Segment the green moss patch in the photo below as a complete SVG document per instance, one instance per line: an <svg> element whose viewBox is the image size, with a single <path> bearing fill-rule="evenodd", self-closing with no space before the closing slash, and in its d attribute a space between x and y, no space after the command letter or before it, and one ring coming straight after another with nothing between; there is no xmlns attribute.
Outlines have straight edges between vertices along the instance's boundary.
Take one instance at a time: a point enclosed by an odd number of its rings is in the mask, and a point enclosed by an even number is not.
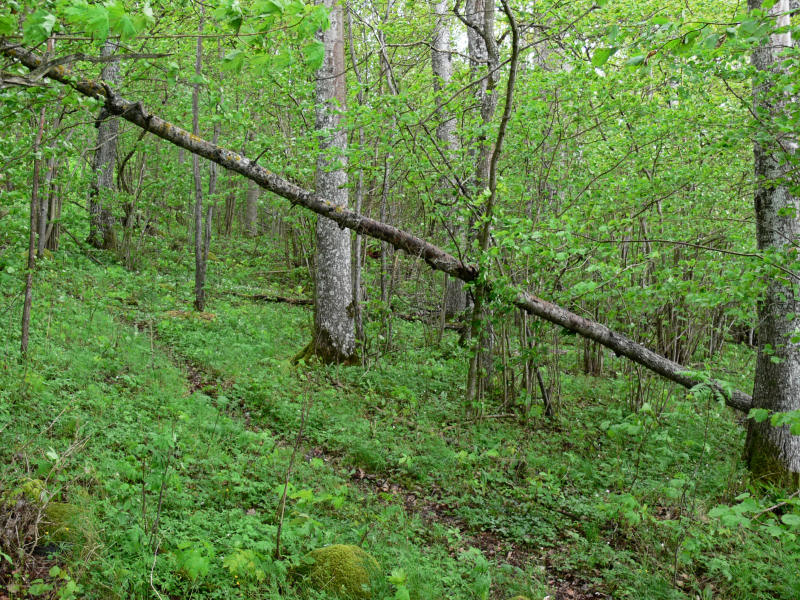
<svg viewBox="0 0 800 600"><path fill-rule="evenodd" d="M372 591L375 580L380 571L380 566L374 558L357 546L336 544L314 550L308 554L306 558L313 562L307 569L307 582L316 589L332 593L342 598L352 599L372 597Z"/></svg>

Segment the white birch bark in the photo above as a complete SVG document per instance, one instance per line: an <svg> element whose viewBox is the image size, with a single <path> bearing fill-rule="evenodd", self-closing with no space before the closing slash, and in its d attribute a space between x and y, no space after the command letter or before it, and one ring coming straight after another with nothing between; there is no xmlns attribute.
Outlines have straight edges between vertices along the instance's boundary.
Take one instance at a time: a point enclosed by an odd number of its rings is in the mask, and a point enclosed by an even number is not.
<svg viewBox="0 0 800 600"><path fill-rule="evenodd" d="M351 274L351 234L329 219L318 218L316 228L315 292L314 297L315 314L314 323L314 335L310 350L326 362L349 362L355 358L355 332L352 303L353 297ZM317 95L316 126L319 137L320 151L316 168L316 194L327 199L336 206L347 207L348 199L346 163L347 136L341 122L346 106L343 11L338 0L322 0L330 12L330 29L318 34L325 47L324 61L317 74L316 91Z"/></svg>
<svg viewBox="0 0 800 600"><path fill-rule="evenodd" d="M753 398L753 407L783 412L800 409L800 345L791 341L800 329L800 299L796 278L777 273L770 282L759 306L758 353ZM796 137L778 131L771 142L756 142L754 149L756 186L755 203L757 243L760 251L788 251L800 244L800 199L790 193L788 186L791 169L789 160L796 151ZM788 426L772 427L768 420L761 423L750 422L746 452L749 467L755 478L796 487L800 470L800 436L791 435ZM754 112L767 124L787 109L790 98L781 97L770 83L770 73L780 76L781 53L792 46L791 33L771 34L769 42L754 50L751 63L766 77L758 79L754 88ZM780 0L769 10L779 28L790 25L790 0ZM762 0L749 0L749 9L754 10L761 8Z"/></svg>
<svg viewBox="0 0 800 600"><path fill-rule="evenodd" d="M433 34L431 59L433 76L434 90L438 97L437 101L439 117L439 121L436 131L437 139L452 165L459 147L456 131L456 118L447 107L441 105L443 98L443 92L452 80L452 46L451 33L447 18L450 8L448 0L435 0L433 8L436 22ZM466 296L462 281L447 277L445 281L445 290L443 308L445 318L450 318L466 310ZM456 222L453 233L456 240L463 236L463 227ZM446 177L441 183L442 190L448 190L450 185Z"/></svg>

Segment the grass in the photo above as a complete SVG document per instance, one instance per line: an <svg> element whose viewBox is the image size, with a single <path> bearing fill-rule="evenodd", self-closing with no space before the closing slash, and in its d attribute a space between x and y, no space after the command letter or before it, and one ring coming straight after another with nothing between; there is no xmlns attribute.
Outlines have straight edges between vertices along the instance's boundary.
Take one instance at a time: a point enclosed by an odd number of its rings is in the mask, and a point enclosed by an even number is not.
<svg viewBox="0 0 800 600"><path fill-rule="evenodd" d="M709 512L749 491L739 456L744 434L727 410L709 398L686 398L678 391L633 413L625 406L626 380L585 377L578 372L578 349L565 339L562 407L556 419L471 419L461 407L465 357L454 333L430 347L420 324L395 321L393 350L363 367L292 366L291 359L309 339L310 308L254 301L241 295L255 290L302 296L310 288L299 270L264 276L266 262L249 247L232 244L211 265L208 314L191 312L191 275L181 255L150 257L153 266L131 273L112 263L101 267L63 252L45 261L37 277L29 362L17 361L19 305L7 309L0 323L0 412L2 487L12 489L27 477L44 480L50 502L82 504L96 534L90 539L51 539L51 560L63 570L36 583L27 570L7 576L21 598L32 583L52 587L44 593L85 598L324 598L294 575L308 551L332 543L361 545L379 561L384 575L377 598L508 598L521 594L536 600L557 592L585 598L591 591L615 598L797 598L798 547L789 536L765 537L761 529L709 517ZM280 559L274 556L278 505L305 404L311 407L290 480ZM377 340L379 324L369 324L371 337ZM14 297L3 291L4 307Z"/></svg>

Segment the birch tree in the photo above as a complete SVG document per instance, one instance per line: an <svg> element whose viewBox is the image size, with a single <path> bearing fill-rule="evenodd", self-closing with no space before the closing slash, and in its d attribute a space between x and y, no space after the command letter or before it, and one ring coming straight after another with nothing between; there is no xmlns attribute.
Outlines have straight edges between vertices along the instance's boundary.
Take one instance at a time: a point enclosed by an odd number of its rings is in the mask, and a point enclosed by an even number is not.
<svg viewBox="0 0 800 600"><path fill-rule="evenodd" d="M449 6L447 0L438 0L433 3L435 26L432 39L431 63L433 75L434 92L439 95L437 102L437 109L439 113L439 123L436 130L436 136L444 154L452 164L459 146L456 128L456 118L448 108L442 105L444 92L451 83L453 71L452 58L452 38L448 19ZM466 309L466 297L462 282L457 279L445 278L444 317L449 318L461 313ZM460 224L455 223L453 237L459 239L462 233ZM446 176L441 183L443 189L450 187Z"/></svg>
<svg viewBox="0 0 800 600"><path fill-rule="evenodd" d="M327 218L318 218L316 226L316 244L313 339L305 353L318 356L325 362L351 362L355 356L355 329L352 304L353 298L351 275L351 234ZM347 208L348 199L346 163L347 135L341 123L346 106L343 11L338 0L324 0L323 4L329 11L330 27L318 35L323 44L325 54L323 64L317 73L316 86L316 130L319 137L319 154L316 166L315 188L318 196L326 198L333 206Z"/></svg>
<svg viewBox="0 0 800 600"><path fill-rule="evenodd" d="M784 412L800 410L800 345L796 342L800 327L800 302L797 273L781 273L771 277L758 311L758 336L759 346L753 394L753 407L771 412ZM779 130L765 141L759 138L754 147L756 189L754 198L758 249L763 252L796 253L800 234L800 199L790 192L791 160L797 149L796 136ZM769 420L751 420L748 431L746 455L751 472L757 478L780 484L797 485L800 468L800 436L791 435L789 425L773 426ZM791 32L787 30L790 24L790 0L780 0L768 11L779 31L770 35L768 41L753 51L752 62L757 71L754 93L754 112L763 123L777 122L786 111L790 99L776 90L770 81L781 74L781 54L792 47ZM762 0L749 0L749 10L762 9Z"/></svg>

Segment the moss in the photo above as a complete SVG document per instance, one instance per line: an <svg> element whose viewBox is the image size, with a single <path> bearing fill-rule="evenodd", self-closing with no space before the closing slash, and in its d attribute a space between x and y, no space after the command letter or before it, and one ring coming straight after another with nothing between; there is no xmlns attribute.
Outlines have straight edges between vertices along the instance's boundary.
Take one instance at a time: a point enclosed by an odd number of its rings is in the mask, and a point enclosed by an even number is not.
<svg viewBox="0 0 800 600"><path fill-rule="evenodd" d="M15 500L22 496L28 501L41 507L47 502L48 495L46 490L45 483L39 479L25 479L8 492L1 495L0 499L7 502Z"/></svg>
<svg viewBox="0 0 800 600"><path fill-rule="evenodd" d="M307 580L313 588L335 594L340 597L348 599L371 598L374 579L380 570L380 566L374 558L357 546L336 544L317 549L309 553L306 557L311 563L306 570Z"/></svg>
<svg viewBox="0 0 800 600"><path fill-rule="evenodd" d="M71 497L72 502L50 502L45 506L43 523L40 527L44 530L49 539L56 542L66 542L81 546L93 546L97 541L97 534L89 507L89 496L84 490L72 492Z"/></svg>
<svg viewBox="0 0 800 600"><path fill-rule="evenodd" d="M748 438L746 446L746 459L754 482L767 486L773 486L787 490L796 490L800 485L800 473L790 472L778 456L778 451L774 444L764 434L760 427L752 428L748 433Z"/></svg>

